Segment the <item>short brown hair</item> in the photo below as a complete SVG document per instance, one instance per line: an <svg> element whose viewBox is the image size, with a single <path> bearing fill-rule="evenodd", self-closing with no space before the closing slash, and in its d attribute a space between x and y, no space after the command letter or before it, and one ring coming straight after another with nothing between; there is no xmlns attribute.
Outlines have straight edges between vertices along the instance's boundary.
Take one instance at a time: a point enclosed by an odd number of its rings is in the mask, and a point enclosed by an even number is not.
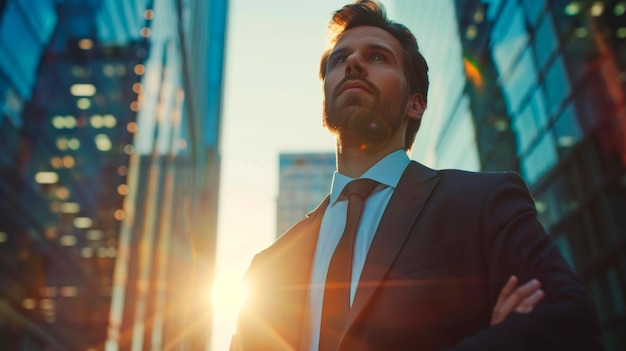
<svg viewBox="0 0 626 351"><path fill-rule="evenodd" d="M427 95L429 83L428 74L428 65L419 50L416 38L406 26L388 19L384 6L375 0L358 0L353 3L345 6L339 10L335 11L329 23L328 27L330 34L329 47L322 55L319 75L321 80L325 78L328 59L334 45L345 31L360 26L372 26L380 28L388 32L400 42L404 56L404 69L409 83L410 93L419 93L427 104ZM409 121L405 136L405 150L410 150L421 123L421 119Z"/></svg>

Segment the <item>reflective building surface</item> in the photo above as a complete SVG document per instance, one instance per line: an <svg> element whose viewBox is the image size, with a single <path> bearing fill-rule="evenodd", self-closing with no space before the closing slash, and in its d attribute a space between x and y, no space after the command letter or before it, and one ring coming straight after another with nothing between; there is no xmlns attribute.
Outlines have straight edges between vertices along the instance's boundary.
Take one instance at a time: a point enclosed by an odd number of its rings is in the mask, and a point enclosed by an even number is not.
<svg viewBox="0 0 626 351"><path fill-rule="evenodd" d="M416 2L399 0L395 3L400 20L408 23L415 32L429 62L449 60L448 69L441 74L436 69L431 75L433 82L431 96L438 96L440 87L435 80L446 81L444 99L431 98L425 119L438 119L433 128L420 131L431 134L416 140L414 156L432 166L474 169L460 159L476 157L476 169L489 171L510 170L519 172L527 182L535 198L540 220L567 259L586 282L598 308L608 350L626 350L626 110L625 97L626 67L626 1L519 0L503 1L457 0ZM437 19L446 18L451 12L455 23L447 28L437 25ZM427 43L436 36L442 55ZM472 140L475 149L467 150L467 140ZM470 117L465 119L454 119L453 115ZM460 43L459 51L450 42ZM462 75L457 73L459 66L463 66ZM458 110L454 115L449 112L450 108Z"/></svg>
<svg viewBox="0 0 626 351"><path fill-rule="evenodd" d="M9 0L0 2L0 346L8 350L130 350L175 348L204 349L210 341L211 313L208 298L214 267L217 193L219 182L219 143L224 45L227 11L227 1Z"/></svg>
<svg viewBox="0 0 626 351"><path fill-rule="evenodd" d="M294 224L303 219L305 215L315 209L330 191L333 174L336 169L335 153L281 153L279 157L279 193L277 203L277 237L281 235Z"/></svg>

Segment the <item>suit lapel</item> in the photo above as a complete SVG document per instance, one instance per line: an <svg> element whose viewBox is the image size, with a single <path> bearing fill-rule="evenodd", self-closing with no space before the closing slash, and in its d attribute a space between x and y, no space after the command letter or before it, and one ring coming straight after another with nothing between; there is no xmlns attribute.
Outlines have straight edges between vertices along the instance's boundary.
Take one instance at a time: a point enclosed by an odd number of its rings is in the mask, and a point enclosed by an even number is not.
<svg viewBox="0 0 626 351"><path fill-rule="evenodd" d="M361 313L376 290L380 285L406 241L429 195L434 188L438 180L437 172L416 162L411 162L405 171L387 206L370 247L350 313L348 317L347 330Z"/></svg>
<svg viewBox="0 0 626 351"><path fill-rule="evenodd" d="M309 345L310 333L310 324L308 296L309 296L312 267L318 237L322 219L326 209L330 201L328 195L315 210L308 214L306 219L301 222L295 227L288 231L285 235L297 235L297 237L287 241L293 244L287 250L290 259L279 261L283 264L287 263L292 268L280 267L276 267L279 269L286 269L290 270L290 281L295 284L293 306L302 306L298 318L294 322L293 328L296 336L293 345Z"/></svg>

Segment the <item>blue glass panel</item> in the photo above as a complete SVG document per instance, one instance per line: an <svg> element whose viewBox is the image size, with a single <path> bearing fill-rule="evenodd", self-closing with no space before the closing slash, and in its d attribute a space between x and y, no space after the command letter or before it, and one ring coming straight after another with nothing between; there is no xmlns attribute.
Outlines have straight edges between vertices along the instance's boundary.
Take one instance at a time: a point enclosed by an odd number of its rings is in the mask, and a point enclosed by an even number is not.
<svg viewBox="0 0 626 351"><path fill-rule="evenodd" d="M518 155L524 153L531 142L536 136L538 131L533 114L531 106L529 105L519 114L515 120L513 125L514 129L517 139Z"/></svg>
<svg viewBox="0 0 626 351"><path fill-rule="evenodd" d="M488 21L493 21L501 4L504 0L483 0L482 2L486 4L486 12Z"/></svg>
<svg viewBox="0 0 626 351"><path fill-rule="evenodd" d="M533 184L551 168L555 165L558 159L557 155L556 146L553 138L550 133L545 133L541 138L539 142L535 147L522 162L522 172L525 179L529 184Z"/></svg>
<svg viewBox="0 0 626 351"><path fill-rule="evenodd" d="M551 16L545 16L537 28L534 38L533 45L538 62L541 69L545 67L549 59L558 47L558 38L556 35L554 25Z"/></svg>
<svg viewBox="0 0 626 351"><path fill-rule="evenodd" d="M537 69L531 55L530 50L527 49L523 54L518 64L515 66L510 78L504 81L504 91L507 98L508 108L510 112L514 113L519 110L520 104L531 88L536 85Z"/></svg>
<svg viewBox="0 0 626 351"><path fill-rule="evenodd" d="M548 110L551 115L559 107L561 103L569 94L571 90L569 80L567 76L563 60L561 56L558 56L546 72L544 85L546 89L548 104Z"/></svg>
<svg viewBox="0 0 626 351"><path fill-rule="evenodd" d="M545 0L522 0L522 4L525 10L528 21L533 24L536 23L537 19L542 12L545 7Z"/></svg>
<svg viewBox="0 0 626 351"><path fill-rule="evenodd" d="M7 6L2 22L0 22L0 53L0 69L4 72L15 89L22 98L29 99L31 94L37 68L39 62L43 44L38 34L34 32L31 22L27 17L27 12L19 7L16 2L11 2ZM46 24L48 30L52 30L50 24Z"/></svg>
<svg viewBox="0 0 626 351"><path fill-rule="evenodd" d="M534 117L537 125L539 129L544 129L546 126L548 121L548 117L546 108L546 104L544 96L544 92L542 87L538 87L535 91L532 97L530 102Z"/></svg>
<svg viewBox="0 0 626 351"><path fill-rule="evenodd" d="M523 48L527 45L528 39L528 35L525 26L522 12L518 6L512 6L513 2L508 2L502 15L498 20L492 32L492 51L495 64L499 74L502 77L506 76L509 72L513 63Z"/></svg>

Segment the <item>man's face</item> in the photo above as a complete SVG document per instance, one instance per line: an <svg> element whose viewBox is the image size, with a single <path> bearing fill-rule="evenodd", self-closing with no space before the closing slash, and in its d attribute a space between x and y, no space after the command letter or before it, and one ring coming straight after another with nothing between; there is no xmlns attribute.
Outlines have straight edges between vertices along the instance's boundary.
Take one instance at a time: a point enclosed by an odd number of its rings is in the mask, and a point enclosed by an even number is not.
<svg viewBox="0 0 626 351"><path fill-rule="evenodd" d="M348 30L343 33L329 55L324 82L324 126L344 141L363 147L381 147L387 145L391 138L393 143L400 142L402 148L403 139L404 130L398 134L398 129L402 126L405 119L409 96L409 87L403 68L401 43L390 34L381 28L369 26L360 26Z"/></svg>

